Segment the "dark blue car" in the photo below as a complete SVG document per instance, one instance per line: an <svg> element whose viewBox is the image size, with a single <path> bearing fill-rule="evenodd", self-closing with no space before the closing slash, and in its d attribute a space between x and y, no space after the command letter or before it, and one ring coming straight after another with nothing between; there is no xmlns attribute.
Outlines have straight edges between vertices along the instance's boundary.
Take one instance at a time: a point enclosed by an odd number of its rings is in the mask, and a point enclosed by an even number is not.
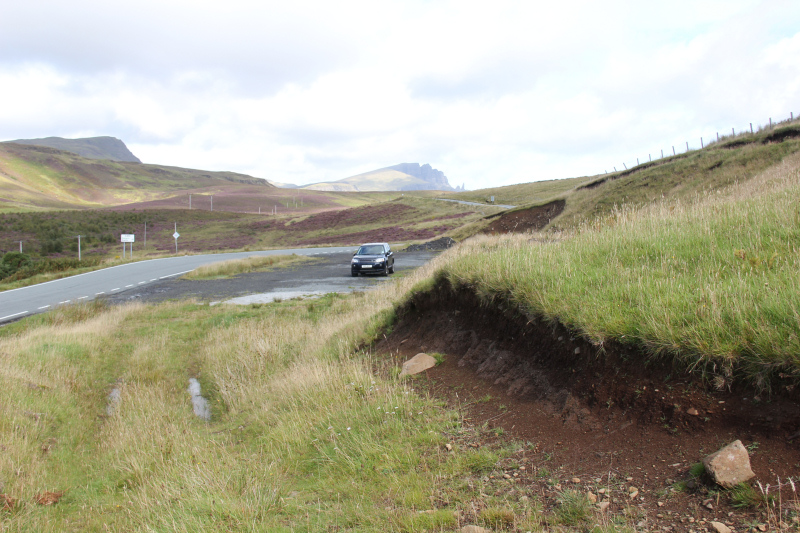
<svg viewBox="0 0 800 533"><path fill-rule="evenodd" d="M360 274L380 274L386 276L394 272L394 263L395 259L388 243L368 243L360 246L354 255L351 261L351 276L356 277Z"/></svg>

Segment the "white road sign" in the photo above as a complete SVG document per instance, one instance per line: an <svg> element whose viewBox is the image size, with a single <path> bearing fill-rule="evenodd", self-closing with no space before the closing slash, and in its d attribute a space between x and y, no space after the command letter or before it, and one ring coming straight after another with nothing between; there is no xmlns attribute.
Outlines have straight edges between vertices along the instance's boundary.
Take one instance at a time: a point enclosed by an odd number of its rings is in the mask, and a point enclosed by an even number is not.
<svg viewBox="0 0 800 533"><path fill-rule="evenodd" d="M176 231L177 232L173 233L173 237L176 239L180 236L178 232Z"/></svg>
<svg viewBox="0 0 800 533"><path fill-rule="evenodd" d="M121 234L121 242L124 243L131 243L135 242L135 235L133 234Z"/></svg>

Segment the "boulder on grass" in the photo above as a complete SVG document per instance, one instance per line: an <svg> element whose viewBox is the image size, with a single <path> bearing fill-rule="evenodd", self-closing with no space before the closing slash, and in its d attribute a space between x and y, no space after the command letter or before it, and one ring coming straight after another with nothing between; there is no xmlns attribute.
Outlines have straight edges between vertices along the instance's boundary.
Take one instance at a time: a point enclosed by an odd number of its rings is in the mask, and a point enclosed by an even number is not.
<svg viewBox="0 0 800 533"><path fill-rule="evenodd" d="M417 374L435 366L437 361L431 356L424 353L418 353L414 357L402 364L402 369L400 376Z"/></svg>
<svg viewBox="0 0 800 533"><path fill-rule="evenodd" d="M740 483L746 482L755 476L751 468L748 452L739 439L705 458L702 463L708 473L716 483L725 488L731 488Z"/></svg>

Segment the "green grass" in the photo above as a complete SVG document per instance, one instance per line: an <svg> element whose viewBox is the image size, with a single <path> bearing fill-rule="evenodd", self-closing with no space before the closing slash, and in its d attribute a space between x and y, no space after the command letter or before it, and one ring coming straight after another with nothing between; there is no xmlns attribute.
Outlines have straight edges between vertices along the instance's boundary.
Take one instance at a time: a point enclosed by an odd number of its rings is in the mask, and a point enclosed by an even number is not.
<svg viewBox="0 0 800 533"><path fill-rule="evenodd" d="M501 300L529 315L560 322L600 346L610 341L636 345L656 356L676 357L692 368L704 369L723 386L735 373L762 387L780 372L800 379L800 294L796 289L800 258L800 185L798 156L762 175L725 193L714 192L692 203L664 202L643 210L617 210L609 217L568 236L546 242L531 242L525 235L498 239L484 238L462 247L439 274L456 287L469 287L487 300Z"/></svg>
<svg viewBox="0 0 800 533"><path fill-rule="evenodd" d="M253 256L243 259L222 261L200 267L182 276L182 278L195 280L227 278L244 273L265 271L278 266L287 266L295 263L314 260L312 258L294 254L290 255Z"/></svg>

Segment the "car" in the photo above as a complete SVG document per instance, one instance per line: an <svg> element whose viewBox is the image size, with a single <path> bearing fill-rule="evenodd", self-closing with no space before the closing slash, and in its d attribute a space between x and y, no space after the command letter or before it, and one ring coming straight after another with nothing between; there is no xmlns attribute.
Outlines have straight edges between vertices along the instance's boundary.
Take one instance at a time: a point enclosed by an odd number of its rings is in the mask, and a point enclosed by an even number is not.
<svg viewBox="0 0 800 533"><path fill-rule="evenodd" d="M356 277L360 274L380 274L386 276L394 272L394 267L395 259L388 243L367 243L361 245L355 253L351 261L351 276Z"/></svg>

